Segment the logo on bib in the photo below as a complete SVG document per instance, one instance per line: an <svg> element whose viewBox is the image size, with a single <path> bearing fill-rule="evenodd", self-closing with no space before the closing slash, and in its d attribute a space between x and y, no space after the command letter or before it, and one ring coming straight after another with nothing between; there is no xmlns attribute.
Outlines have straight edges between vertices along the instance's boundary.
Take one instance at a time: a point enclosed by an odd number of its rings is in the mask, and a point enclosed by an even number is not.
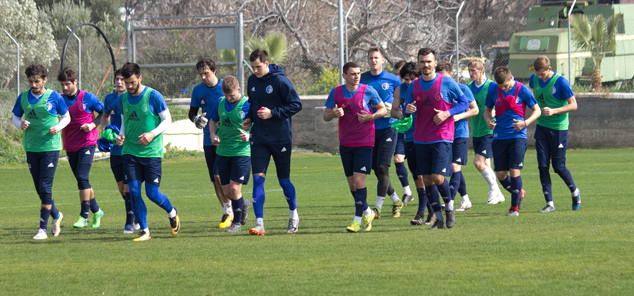
<svg viewBox="0 0 634 296"><path fill-rule="evenodd" d="M266 92L269 94L271 94L273 91L273 87L270 85L269 84L266 88Z"/></svg>
<svg viewBox="0 0 634 296"><path fill-rule="evenodd" d="M46 105L47 111L51 111L53 106L52 105L50 102L47 102Z"/></svg>
<svg viewBox="0 0 634 296"><path fill-rule="evenodd" d="M437 93L435 96L435 98L438 102L439 101L443 99L443 97L441 93Z"/></svg>
<svg viewBox="0 0 634 296"><path fill-rule="evenodd" d="M556 89L553 85L551 93L554 95L556 93Z"/></svg>
<svg viewBox="0 0 634 296"><path fill-rule="evenodd" d="M383 83L381 87L382 87L383 90L387 90L389 89L389 85L386 81L385 83Z"/></svg>

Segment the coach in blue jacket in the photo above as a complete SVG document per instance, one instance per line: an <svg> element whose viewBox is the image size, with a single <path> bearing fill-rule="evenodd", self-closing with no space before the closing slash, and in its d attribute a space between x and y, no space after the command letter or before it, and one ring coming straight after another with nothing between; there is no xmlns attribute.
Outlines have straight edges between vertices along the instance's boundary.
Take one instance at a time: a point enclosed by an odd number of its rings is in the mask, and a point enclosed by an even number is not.
<svg viewBox="0 0 634 296"><path fill-rule="evenodd" d="M251 156L253 179L253 206L256 217L256 226L248 231L252 235L266 235L263 219L263 206L265 201L264 184L267 169L272 155L276 166L278 180L289 205L290 215L287 233L297 233L299 218L297 212L295 188L290 180L290 167L292 144L292 126L291 117L303 108L299 96L291 83L284 75L284 70L280 67L269 63L268 53L261 49L257 49L251 53L249 58L254 74L249 77L247 93L250 101L250 107L243 123L244 130L248 131L252 122Z"/></svg>

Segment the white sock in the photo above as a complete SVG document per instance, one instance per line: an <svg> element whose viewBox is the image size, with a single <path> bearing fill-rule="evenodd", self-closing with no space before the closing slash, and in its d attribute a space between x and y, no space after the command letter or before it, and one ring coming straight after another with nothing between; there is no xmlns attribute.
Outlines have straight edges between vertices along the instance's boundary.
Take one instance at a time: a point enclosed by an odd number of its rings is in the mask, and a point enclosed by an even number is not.
<svg viewBox="0 0 634 296"><path fill-rule="evenodd" d="M495 192L500 190L498 185L497 183L496 176L494 172L491 168L487 167L484 171L480 172L488 184L491 191Z"/></svg>
<svg viewBox="0 0 634 296"><path fill-rule="evenodd" d="M297 209L293 209L295 210L291 210L290 213L289 218L294 220L298 220L299 219L297 211Z"/></svg>
<svg viewBox="0 0 634 296"><path fill-rule="evenodd" d="M404 194L407 195L412 195L412 192L409 185L404 187L403 186Z"/></svg>
<svg viewBox="0 0 634 296"><path fill-rule="evenodd" d="M149 230L149 228L144 228L146 229L142 229L142 231L148 234L150 233Z"/></svg>
<svg viewBox="0 0 634 296"><path fill-rule="evenodd" d="M231 216L235 215L233 213L233 212L231 204L231 202L225 204L226 210L226 212L225 213Z"/></svg>
<svg viewBox="0 0 634 296"><path fill-rule="evenodd" d="M171 218L177 217L176 216L177 214L175 208L173 208L169 214L168 212L168 217Z"/></svg>
<svg viewBox="0 0 634 296"><path fill-rule="evenodd" d="M395 204L399 202L400 199L396 192L395 192L391 195L390 196L390 197Z"/></svg>
<svg viewBox="0 0 634 296"><path fill-rule="evenodd" d="M577 189L572 193L572 197L574 197L578 196L580 192L579 188L575 188Z"/></svg>
<svg viewBox="0 0 634 296"><path fill-rule="evenodd" d="M454 200L449 200L446 204L446 210L453 211L454 209Z"/></svg>
<svg viewBox="0 0 634 296"><path fill-rule="evenodd" d="M353 220L353 224L355 221L359 224L357 225L361 225L362 221L362 217L356 216L354 216Z"/></svg>
<svg viewBox="0 0 634 296"><path fill-rule="evenodd" d="M221 203L222 205L223 210L223 214L227 214L227 207L225 203Z"/></svg>
<svg viewBox="0 0 634 296"><path fill-rule="evenodd" d="M382 207L383 203L385 199L385 197L377 196L377 201L376 199L375 207L379 208L380 210Z"/></svg>
<svg viewBox="0 0 634 296"><path fill-rule="evenodd" d="M462 196L462 203L469 203L470 201L468 195L469 194Z"/></svg>
<svg viewBox="0 0 634 296"><path fill-rule="evenodd" d="M367 217L371 215L372 213L372 211L369 207L365 209L364 213L366 216Z"/></svg>
<svg viewBox="0 0 634 296"><path fill-rule="evenodd" d="M437 211L439 212L435 212L436 219L439 221L444 221L444 217L443 216L442 211Z"/></svg>
<svg viewBox="0 0 634 296"><path fill-rule="evenodd" d="M263 227L264 221L263 223L263 218L256 218L256 225L262 225Z"/></svg>
<svg viewBox="0 0 634 296"><path fill-rule="evenodd" d="M554 202L553 201L549 201L548 203L547 201L547 206L555 207L554 206Z"/></svg>

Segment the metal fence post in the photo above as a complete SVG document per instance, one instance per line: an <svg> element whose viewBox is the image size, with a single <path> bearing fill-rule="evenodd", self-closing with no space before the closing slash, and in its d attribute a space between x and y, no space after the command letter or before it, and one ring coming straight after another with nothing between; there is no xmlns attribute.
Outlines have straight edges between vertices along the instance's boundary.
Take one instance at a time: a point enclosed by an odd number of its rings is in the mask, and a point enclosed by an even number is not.
<svg viewBox="0 0 634 296"><path fill-rule="evenodd" d="M240 87L245 91L244 76L244 69L243 65L244 55L244 43L243 14L238 12L237 32L238 36L237 40L236 57L236 73Z"/></svg>
<svg viewBox="0 0 634 296"><path fill-rule="evenodd" d="M338 0L338 26L339 60L339 83L343 85L344 81L342 75L343 68L344 62L344 25L343 4L343 0Z"/></svg>
<svg viewBox="0 0 634 296"><path fill-rule="evenodd" d="M568 71L569 69L568 76L568 80L572 83L574 83L573 76L571 70L571 63L572 65L571 56L571 20L572 10L573 10L576 3L576 0L574 0L572 5L568 13Z"/></svg>
<svg viewBox="0 0 634 296"><path fill-rule="evenodd" d="M128 15L125 20L126 35L126 59L128 62L131 61L131 46L130 37L131 39L130 32L131 23L130 20L130 16Z"/></svg>
<svg viewBox="0 0 634 296"><path fill-rule="evenodd" d="M456 70L455 72L457 80L455 81L460 82L460 78L459 59L460 61L459 54L460 50L459 49L459 16L464 5L465 1L462 1L462 2L456 15L456 30L455 28L456 36Z"/></svg>
<svg viewBox="0 0 634 296"><path fill-rule="evenodd" d="M348 62L349 49L348 46L348 37L347 28L348 30L347 22L349 15L351 12L351 11L355 4L355 2L353 2L347 12L345 16L344 25L345 23L344 30L345 38L344 36L345 46L345 52L344 61L347 62Z"/></svg>
<svg viewBox="0 0 634 296"><path fill-rule="evenodd" d="M20 53L20 47L19 45L13 37L9 34L7 30L4 30L5 34L15 43L16 47L16 82L17 80L16 89L16 96L17 98L20 94L20 78L19 80L20 74L20 59L19 61Z"/></svg>
<svg viewBox="0 0 634 296"><path fill-rule="evenodd" d="M72 33L72 29L70 27L66 26L69 32L71 32L77 41L78 43L78 70L77 68L78 74L78 89L81 89L81 40L76 34ZM61 72L64 69L60 69Z"/></svg>

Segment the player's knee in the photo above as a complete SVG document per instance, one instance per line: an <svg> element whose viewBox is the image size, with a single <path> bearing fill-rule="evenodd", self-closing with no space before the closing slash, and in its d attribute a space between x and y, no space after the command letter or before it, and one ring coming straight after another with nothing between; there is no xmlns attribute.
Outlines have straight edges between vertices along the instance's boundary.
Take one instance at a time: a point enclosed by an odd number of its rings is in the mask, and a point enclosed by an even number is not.
<svg viewBox="0 0 634 296"><path fill-rule="evenodd" d="M377 173L378 175L383 176L389 175L389 166L385 165L379 165L377 169Z"/></svg>
<svg viewBox="0 0 634 296"><path fill-rule="evenodd" d="M51 205L52 203L52 195L48 193L42 193L40 194L41 204L44 205Z"/></svg>
<svg viewBox="0 0 634 296"><path fill-rule="evenodd" d="M559 159L553 159L553 169L555 172L555 173L559 174L567 172L567 169L563 160Z"/></svg>
<svg viewBox="0 0 634 296"><path fill-rule="evenodd" d="M279 185L284 189L282 190L287 190L293 187L294 187L290 180L290 178L285 178L287 179L279 179Z"/></svg>
<svg viewBox="0 0 634 296"><path fill-rule="evenodd" d="M259 174L255 174L257 175L253 175L253 186L255 187L259 187L263 186L264 182L265 182L265 178Z"/></svg>
<svg viewBox="0 0 634 296"><path fill-rule="evenodd" d="M506 179L508 173L505 171L499 171L495 172L497 177L499 180L503 180Z"/></svg>
<svg viewBox="0 0 634 296"><path fill-rule="evenodd" d="M452 168L453 172L457 172L461 171L461 165L454 163L452 163Z"/></svg>

